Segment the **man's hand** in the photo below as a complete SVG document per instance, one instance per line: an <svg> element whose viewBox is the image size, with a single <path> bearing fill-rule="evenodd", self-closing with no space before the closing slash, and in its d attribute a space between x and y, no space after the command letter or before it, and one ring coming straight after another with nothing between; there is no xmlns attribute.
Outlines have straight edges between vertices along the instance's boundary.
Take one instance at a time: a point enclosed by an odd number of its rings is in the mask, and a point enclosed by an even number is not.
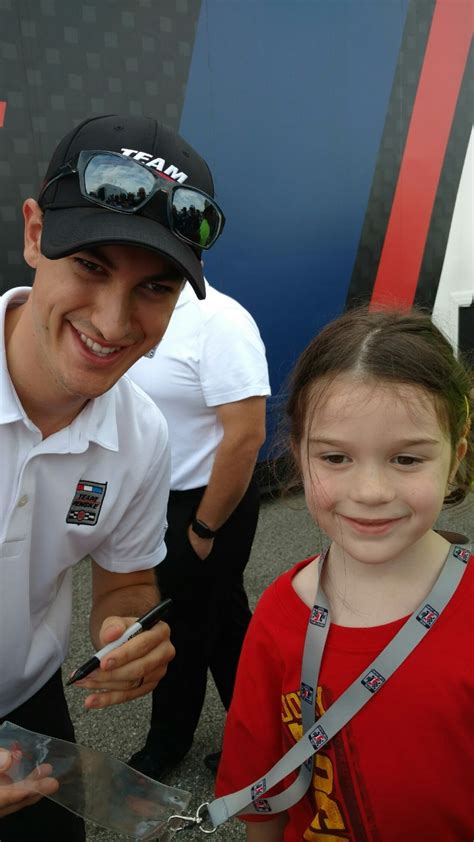
<svg viewBox="0 0 474 842"><path fill-rule="evenodd" d="M58 781L50 776L52 768L49 764L42 764L23 780L13 783L8 773L16 762L15 753L0 749L0 819L23 808L33 805L44 796L54 794L59 786Z"/></svg>
<svg viewBox="0 0 474 842"><path fill-rule="evenodd" d="M165 622L161 621L149 631L141 632L104 657L101 662L100 668L74 685L96 691L85 698L85 708L103 708L138 698L151 692L165 673L169 662L175 656L175 650L170 640L170 628ZM127 628L136 622L137 617L107 617L102 624L100 632L100 647L104 646L119 638Z"/></svg>

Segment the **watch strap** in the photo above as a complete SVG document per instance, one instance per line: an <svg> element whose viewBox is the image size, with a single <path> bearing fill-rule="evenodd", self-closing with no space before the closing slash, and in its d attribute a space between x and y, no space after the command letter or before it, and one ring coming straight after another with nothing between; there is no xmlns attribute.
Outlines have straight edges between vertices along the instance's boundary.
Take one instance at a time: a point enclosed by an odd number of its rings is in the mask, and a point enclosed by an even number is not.
<svg viewBox="0 0 474 842"><path fill-rule="evenodd" d="M216 536L216 531L213 531L208 525L198 518L194 517L191 523L191 527L193 531L200 537L204 539L212 539Z"/></svg>

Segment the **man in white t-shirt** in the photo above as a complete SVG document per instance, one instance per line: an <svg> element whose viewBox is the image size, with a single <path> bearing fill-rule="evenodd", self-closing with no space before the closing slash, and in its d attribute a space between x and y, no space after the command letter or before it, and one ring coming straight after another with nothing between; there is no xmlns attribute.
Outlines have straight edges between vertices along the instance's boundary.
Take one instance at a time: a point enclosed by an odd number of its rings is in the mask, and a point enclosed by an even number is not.
<svg viewBox="0 0 474 842"><path fill-rule="evenodd" d="M54 152L38 201L29 198L24 205L26 263L35 271L33 287L11 290L0 299L0 456L2 467L0 574L0 718L47 735L74 740L59 670L67 651L71 613L71 568L87 554L91 557L93 600L90 621L92 643L96 650L117 639L141 615L160 600L153 569L165 558L166 505L169 489L169 458L166 423L154 403L123 374L134 362L160 342L187 277L199 299L205 296L200 247L212 245L225 221L213 198L212 178L205 162L181 137L152 118L109 115L87 119L64 137ZM90 691L84 705L92 711L139 697L156 687L174 653L167 624L161 623L114 650L81 685ZM40 795L53 793L59 784L45 770L23 784L12 784L7 776L13 757L0 751L0 842L59 839L74 842L85 839L82 820ZM204 245L198 222L206 211L207 225Z"/></svg>
<svg viewBox="0 0 474 842"><path fill-rule="evenodd" d="M167 558L156 570L161 593L174 599L169 619L176 656L159 686L154 689L151 723L145 746L130 759L130 764L149 776L159 779L183 758L191 746L204 701L208 669L212 674L225 709L229 709L240 651L251 614L243 583L243 573L248 560L258 519L259 493L253 474L257 456L265 437L265 401L270 392L264 345L253 317L237 302L206 283L206 298L199 302L188 288L182 291L167 332L152 359L141 358L130 370L130 376L156 401L168 423L171 452L171 491L168 507ZM206 765L215 770L219 757L219 751L206 756Z"/></svg>

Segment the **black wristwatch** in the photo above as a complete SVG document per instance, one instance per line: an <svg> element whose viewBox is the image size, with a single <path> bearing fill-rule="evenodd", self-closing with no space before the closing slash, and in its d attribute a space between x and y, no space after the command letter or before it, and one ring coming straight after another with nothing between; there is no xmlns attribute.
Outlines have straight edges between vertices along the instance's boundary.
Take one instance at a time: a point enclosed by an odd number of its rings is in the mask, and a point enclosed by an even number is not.
<svg viewBox="0 0 474 842"><path fill-rule="evenodd" d="M212 539L216 536L216 531L211 530L204 522L195 517L194 517L191 523L191 527L193 531L201 538L206 539Z"/></svg>

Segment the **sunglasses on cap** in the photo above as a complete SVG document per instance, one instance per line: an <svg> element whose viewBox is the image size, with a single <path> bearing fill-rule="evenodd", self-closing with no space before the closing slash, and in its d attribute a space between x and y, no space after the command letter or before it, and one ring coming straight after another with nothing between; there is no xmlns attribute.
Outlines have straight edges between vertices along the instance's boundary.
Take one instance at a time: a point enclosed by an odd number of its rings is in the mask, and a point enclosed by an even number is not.
<svg viewBox="0 0 474 842"><path fill-rule="evenodd" d="M214 244L222 231L225 223L225 216L212 197L197 188L184 186L156 171L152 171L143 164L115 152L98 150L94 151L81 151L76 158L64 165L53 178L44 185L38 198L38 204L47 210L48 204L41 205L44 194L55 181L73 174L78 174L81 195L92 203L116 212L130 214L140 212L155 195L162 192L167 194L167 219L170 230L180 239L200 249L208 249Z"/></svg>

